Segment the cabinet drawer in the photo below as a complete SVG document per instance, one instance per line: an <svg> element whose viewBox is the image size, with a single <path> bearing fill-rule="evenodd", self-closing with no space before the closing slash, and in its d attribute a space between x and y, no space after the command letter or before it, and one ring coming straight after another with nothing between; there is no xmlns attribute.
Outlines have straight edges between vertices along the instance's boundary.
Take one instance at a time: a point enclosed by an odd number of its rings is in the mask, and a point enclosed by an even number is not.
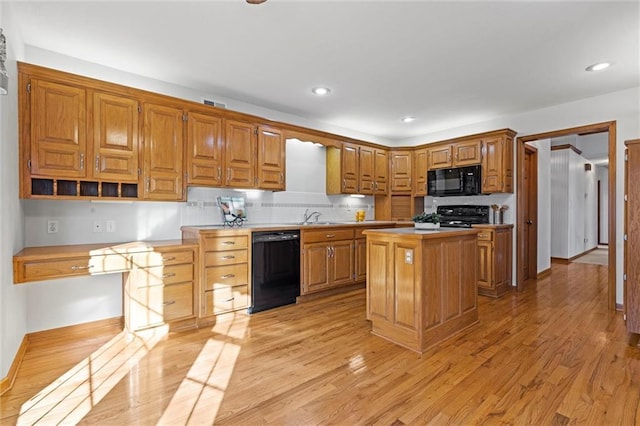
<svg viewBox="0 0 640 426"><path fill-rule="evenodd" d="M239 236L217 237L205 237L203 240L203 249L206 251L216 251L229 250L244 249L248 248L248 236L244 235Z"/></svg>
<svg viewBox="0 0 640 426"><path fill-rule="evenodd" d="M478 234L478 240L481 241L493 241L494 237L494 232L493 232L489 230L484 230L479 233Z"/></svg>
<svg viewBox="0 0 640 426"><path fill-rule="evenodd" d="M204 261L205 267L209 266L230 265L228 264L246 263L248 260L248 250L244 249L245 250L233 250L213 252L206 252Z"/></svg>
<svg viewBox="0 0 640 426"><path fill-rule="evenodd" d="M44 280L56 278L86 275L113 272L118 272L128 270L130 266L130 261L129 256L112 254L114 255L101 255L77 258L73 259L57 259L29 262L24 263L22 274L24 282Z"/></svg>
<svg viewBox="0 0 640 426"><path fill-rule="evenodd" d="M164 320L169 321L180 318L194 315L193 304L193 284L190 282L171 285L165 285L163 295Z"/></svg>
<svg viewBox="0 0 640 426"><path fill-rule="evenodd" d="M206 281L204 285L205 290L215 289L217 288L234 286L243 284L245 285L249 283L248 270L248 263L233 265L210 267L206 268Z"/></svg>
<svg viewBox="0 0 640 426"><path fill-rule="evenodd" d="M136 270L132 271L132 275L136 281L135 284L138 287L144 287L158 285L165 285L179 283L189 281L193 281L194 277L193 268L193 264L183 264L181 265L159 266Z"/></svg>
<svg viewBox="0 0 640 426"><path fill-rule="evenodd" d="M193 303L193 284L189 282L178 284L140 288L135 291L135 297L131 302L131 306L129 312L129 321L134 330L159 325L165 322L180 318L194 316Z"/></svg>
<svg viewBox="0 0 640 426"><path fill-rule="evenodd" d="M205 314L216 314L241 309L248 307L249 300L248 289L248 285L241 285L231 287L221 288L205 292Z"/></svg>
<svg viewBox="0 0 640 426"><path fill-rule="evenodd" d="M193 250L184 250L182 251L154 252L134 253L132 257L133 265L134 267L163 266L181 264L186 263L193 264L194 260L194 255Z"/></svg>
<svg viewBox="0 0 640 426"><path fill-rule="evenodd" d="M335 229L311 230L302 232L302 236L303 244L318 242L323 242L341 240L346 240L353 239L355 234L353 228L349 229Z"/></svg>

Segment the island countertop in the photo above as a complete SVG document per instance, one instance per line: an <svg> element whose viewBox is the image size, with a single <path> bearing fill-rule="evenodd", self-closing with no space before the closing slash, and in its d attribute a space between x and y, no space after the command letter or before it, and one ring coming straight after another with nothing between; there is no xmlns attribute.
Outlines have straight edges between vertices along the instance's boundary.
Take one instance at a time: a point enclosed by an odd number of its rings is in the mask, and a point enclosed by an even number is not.
<svg viewBox="0 0 640 426"><path fill-rule="evenodd" d="M479 233L481 229L467 228L451 228L441 227L443 228L425 230L427 229L405 228L394 228L370 229L363 231L363 235L372 235L377 234L389 236L397 235L405 238L416 239L431 239L458 236L471 235L475 235Z"/></svg>

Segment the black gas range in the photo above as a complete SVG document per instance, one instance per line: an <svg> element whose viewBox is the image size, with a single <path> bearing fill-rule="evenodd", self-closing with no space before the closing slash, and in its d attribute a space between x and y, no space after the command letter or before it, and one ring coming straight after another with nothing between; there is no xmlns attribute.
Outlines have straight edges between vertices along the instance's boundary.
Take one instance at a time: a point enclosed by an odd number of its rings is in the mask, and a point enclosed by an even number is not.
<svg viewBox="0 0 640 426"><path fill-rule="evenodd" d="M437 212L440 216L440 227L454 227L469 228L474 224L489 224L489 206L481 205L451 205L447 206L437 206Z"/></svg>

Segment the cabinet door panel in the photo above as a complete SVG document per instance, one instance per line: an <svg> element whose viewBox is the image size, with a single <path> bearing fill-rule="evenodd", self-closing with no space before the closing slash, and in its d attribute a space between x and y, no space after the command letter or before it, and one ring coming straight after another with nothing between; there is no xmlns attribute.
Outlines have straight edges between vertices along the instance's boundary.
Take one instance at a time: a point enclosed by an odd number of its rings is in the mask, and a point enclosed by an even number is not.
<svg viewBox="0 0 640 426"><path fill-rule="evenodd" d="M93 102L93 118L94 176L100 179L111 179L123 182L138 182L138 135L139 131L138 116L138 101L103 93L94 93Z"/></svg>
<svg viewBox="0 0 640 426"><path fill-rule="evenodd" d="M226 180L226 185L231 187L248 188L253 188L255 185L255 154L256 146L255 129L254 125L248 123L233 121L226 121L225 128L225 150Z"/></svg>
<svg viewBox="0 0 640 426"><path fill-rule="evenodd" d="M208 186L222 186L223 180L223 160L222 119L216 116L194 112L188 112L187 137L187 183Z"/></svg>
<svg viewBox="0 0 640 426"><path fill-rule="evenodd" d="M33 79L31 83L32 87L31 104L31 173L35 175L45 175L57 177L86 177L85 163L86 147L86 93L84 89L48 81Z"/></svg>
<svg viewBox="0 0 640 426"><path fill-rule="evenodd" d="M366 238L355 239L355 271L356 281L362 281L366 280L367 265L366 264Z"/></svg>
<svg viewBox="0 0 640 426"><path fill-rule="evenodd" d="M391 170L392 174L391 179L391 188L392 192L411 192L412 188L412 154L409 150L405 152L391 152Z"/></svg>
<svg viewBox="0 0 640 426"><path fill-rule="evenodd" d="M359 149L359 194L373 194L374 190L374 162L375 160L374 149L369 147L361 146Z"/></svg>
<svg viewBox="0 0 640 426"><path fill-rule="evenodd" d="M492 277L492 272L493 256L492 249L493 245L491 242L479 241L478 244L478 286L490 289L493 288Z"/></svg>
<svg viewBox="0 0 640 426"><path fill-rule="evenodd" d="M182 179L183 137L183 113L181 109L158 105L145 104L144 144L145 184L144 197L149 199L168 200L179 200L183 198Z"/></svg>
<svg viewBox="0 0 640 426"><path fill-rule="evenodd" d="M325 289L330 286L329 267L329 245L322 243L315 244L305 244L303 252L303 265L302 290L303 294Z"/></svg>
<svg viewBox="0 0 640 426"><path fill-rule="evenodd" d="M500 138L482 139L484 153L482 167L482 177L483 181L482 186L482 192L490 193L495 192L500 192L502 188L501 180L503 163L502 159L501 140Z"/></svg>
<svg viewBox="0 0 640 426"><path fill-rule="evenodd" d="M260 126L258 132L258 187L262 189L281 190L285 190L285 141L281 131L277 129L265 126Z"/></svg>
<svg viewBox="0 0 640 426"><path fill-rule="evenodd" d="M428 170L443 168L452 166L451 145L445 145L447 146L442 146L428 149Z"/></svg>
<svg viewBox="0 0 640 426"><path fill-rule="evenodd" d="M349 284L354 282L354 247L353 240L348 241L334 242L331 247L332 251L331 256L331 271L330 276L332 281L332 285L340 285Z"/></svg>
<svg viewBox="0 0 640 426"><path fill-rule="evenodd" d="M387 151L377 149L375 150L374 171L374 193L377 195L384 195L388 194L388 186L389 166L388 155Z"/></svg>
<svg viewBox="0 0 640 426"><path fill-rule="evenodd" d="M464 166L480 164L481 162L481 140L474 140L472 141L464 142L460 142L453 145L454 156L454 160L455 166L460 167Z"/></svg>
<svg viewBox="0 0 640 426"><path fill-rule="evenodd" d="M428 158L427 149L422 149L414 152L414 160L415 190L414 192L416 196L427 196L427 180Z"/></svg>
<svg viewBox="0 0 640 426"><path fill-rule="evenodd" d="M358 184L358 147L355 145L344 143L342 144L341 157L342 191L344 193L357 193L359 189Z"/></svg>

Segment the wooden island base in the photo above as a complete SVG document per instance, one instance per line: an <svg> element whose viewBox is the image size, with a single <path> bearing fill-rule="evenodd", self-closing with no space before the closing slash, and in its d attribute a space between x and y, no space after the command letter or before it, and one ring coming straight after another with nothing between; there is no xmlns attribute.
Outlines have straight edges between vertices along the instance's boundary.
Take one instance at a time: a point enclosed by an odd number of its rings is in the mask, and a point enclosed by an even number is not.
<svg viewBox="0 0 640 426"><path fill-rule="evenodd" d="M435 231L422 231L406 228L402 229L366 230L367 239L367 319L372 322L372 333L416 352L423 353L430 347L477 322L478 318L477 303L477 229L443 229Z"/></svg>

